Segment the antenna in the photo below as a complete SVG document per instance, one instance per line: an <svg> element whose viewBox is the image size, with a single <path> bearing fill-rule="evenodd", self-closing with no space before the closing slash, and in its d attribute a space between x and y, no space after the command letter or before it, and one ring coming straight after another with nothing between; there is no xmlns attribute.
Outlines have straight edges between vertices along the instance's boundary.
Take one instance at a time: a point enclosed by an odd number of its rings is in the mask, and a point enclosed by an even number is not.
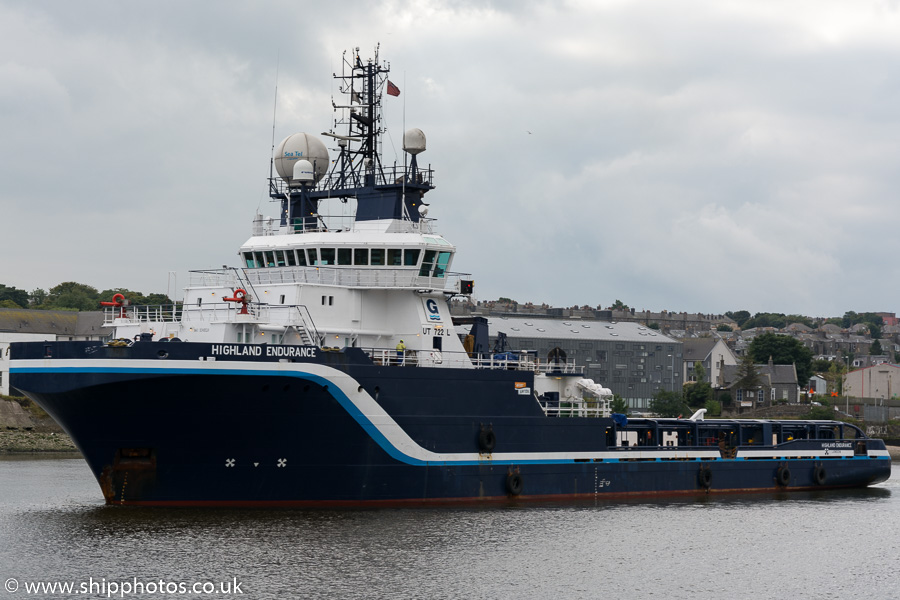
<svg viewBox="0 0 900 600"><path fill-rule="evenodd" d="M401 204L407 220L411 220L406 207L406 182L408 177L407 164L407 153L405 149L406 121L406 94L403 94L402 123L401 148L403 155L403 182L401 196ZM404 69L403 82L404 90L408 91L406 83L406 72Z"/></svg>
<svg viewBox="0 0 900 600"><path fill-rule="evenodd" d="M276 57L276 69L275 88L273 108L273 122L271 144L270 170L269 177L270 181L273 177L274 157L274 146L276 123L277 101L278 85L280 49Z"/></svg>

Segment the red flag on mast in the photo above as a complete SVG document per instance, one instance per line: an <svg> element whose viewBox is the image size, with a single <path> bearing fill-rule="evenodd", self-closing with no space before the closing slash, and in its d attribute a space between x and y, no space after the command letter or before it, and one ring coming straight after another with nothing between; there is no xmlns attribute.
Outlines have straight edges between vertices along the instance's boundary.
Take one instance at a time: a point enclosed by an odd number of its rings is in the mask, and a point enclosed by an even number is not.
<svg viewBox="0 0 900 600"><path fill-rule="evenodd" d="M387 82L387 94L393 96L400 96L400 89L394 84L389 80Z"/></svg>

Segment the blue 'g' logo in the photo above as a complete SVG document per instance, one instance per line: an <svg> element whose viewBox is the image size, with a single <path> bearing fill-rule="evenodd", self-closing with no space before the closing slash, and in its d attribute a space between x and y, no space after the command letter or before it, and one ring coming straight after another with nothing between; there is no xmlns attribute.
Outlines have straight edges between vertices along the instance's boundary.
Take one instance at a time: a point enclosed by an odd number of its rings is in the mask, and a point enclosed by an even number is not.
<svg viewBox="0 0 900 600"><path fill-rule="evenodd" d="M434 321L440 321L441 319L438 303L433 299L428 299L425 303L426 308L428 313L429 320Z"/></svg>

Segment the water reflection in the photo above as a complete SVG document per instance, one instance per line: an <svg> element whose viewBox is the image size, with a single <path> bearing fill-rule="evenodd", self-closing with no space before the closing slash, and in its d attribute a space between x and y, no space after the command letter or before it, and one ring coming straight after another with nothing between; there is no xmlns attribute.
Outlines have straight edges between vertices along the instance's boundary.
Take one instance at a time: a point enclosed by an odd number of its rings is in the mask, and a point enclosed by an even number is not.
<svg viewBox="0 0 900 600"><path fill-rule="evenodd" d="M388 597L593 598L597 596L691 598L710 596L819 598L826 589L841 598L865 594L890 598L900 581L893 568L899 538L893 531L900 502L893 479L873 489L623 500L612 502L524 503L476 508L425 508L338 510L155 509L102 506L98 489L82 461L0 461L0 481L18 483L0 490L0 561L5 575L23 578L166 578L170 580L242 580L245 593L254 598L325 598Z"/></svg>

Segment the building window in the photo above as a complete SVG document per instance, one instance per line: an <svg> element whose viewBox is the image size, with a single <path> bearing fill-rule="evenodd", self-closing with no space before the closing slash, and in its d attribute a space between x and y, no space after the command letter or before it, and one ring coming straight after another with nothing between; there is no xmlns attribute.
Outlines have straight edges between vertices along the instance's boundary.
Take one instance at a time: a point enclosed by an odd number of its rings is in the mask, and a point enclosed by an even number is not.
<svg viewBox="0 0 900 600"><path fill-rule="evenodd" d="M758 389L757 399L758 403L762 403L764 400L764 392L761 388L759 391Z"/></svg>
<svg viewBox="0 0 900 600"><path fill-rule="evenodd" d="M743 398L743 390L739 388L736 392L736 402L738 403L742 402Z"/></svg>

